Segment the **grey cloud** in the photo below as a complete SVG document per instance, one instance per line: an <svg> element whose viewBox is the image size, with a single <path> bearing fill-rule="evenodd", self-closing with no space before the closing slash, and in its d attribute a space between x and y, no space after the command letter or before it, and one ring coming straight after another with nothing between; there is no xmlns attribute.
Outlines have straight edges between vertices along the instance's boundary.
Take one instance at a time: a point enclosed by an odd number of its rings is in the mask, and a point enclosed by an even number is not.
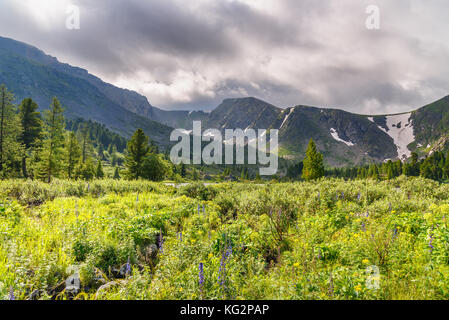
<svg viewBox="0 0 449 320"><path fill-rule="evenodd" d="M41 22L32 19L12 0L0 2L0 29L3 35L33 44L66 62L86 68L106 80L145 94L154 105L169 109L212 109L225 98L248 95L258 97L282 108L300 104L342 108L349 111L385 113L409 110L437 99L449 93L448 67L449 51L449 21L440 18L449 15L449 6L445 1L401 0L396 1L376 0L301 0L272 0L272 7L258 6L270 1L226 0L189 2L177 0L73 0L81 9L81 31L71 31L64 28L65 12L51 19L52 28L45 28ZM381 30L369 31L363 26L366 16L365 9L367 4L378 4L381 9ZM369 101L376 101L376 111L367 105ZM432 14L440 17L432 22Z"/></svg>

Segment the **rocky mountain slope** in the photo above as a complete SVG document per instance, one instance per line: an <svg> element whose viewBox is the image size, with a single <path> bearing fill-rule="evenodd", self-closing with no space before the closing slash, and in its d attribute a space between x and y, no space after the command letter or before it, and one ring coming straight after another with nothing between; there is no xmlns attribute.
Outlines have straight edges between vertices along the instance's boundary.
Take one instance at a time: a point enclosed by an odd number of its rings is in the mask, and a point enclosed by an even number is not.
<svg viewBox="0 0 449 320"><path fill-rule="evenodd" d="M31 97L38 103L41 110L49 107L52 97L58 97L65 109L65 115L69 118L75 118L79 117L96 121L104 124L109 128L127 137L131 135L135 129L140 127L155 140L163 145L168 143L167 137L171 131L169 127L158 122L150 120L144 116L152 113L152 107L148 102L146 98L132 91L115 87L90 74L85 70L62 63L55 58L45 54L39 49L11 39L0 37L0 83L4 83L15 95L18 103L25 97Z"/></svg>
<svg viewBox="0 0 449 320"><path fill-rule="evenodd" d="M326 164L334 166L341 166L384 161L388 159L407 159L413 150L425 155L433 150L446 149L449 141L449 96L414 111L401 114L377 116L361 115L335 109L320 108L300 105L286 109L282 109L261 100L250 97L246 98L226 99L210 113L199 111L167 111L152 106L144 96L132 91L115 87L90 74L85 70L62 63L36 48L14 40L0 37L0 83L5 83L15 94L18 101L26 97L33 97L38 103L41 109L47 109L53 96L58 96L66 110L66 116L70 118L79 117L96 121L125 136L129 137L135 129L141 127L153 139L161 145L168 145L170 132L174 128L191 129L193 120L202 120L202 128L235 129L279 129L280 155L288 159L302 159L309 140L313 138L325 158Z"/></svg>

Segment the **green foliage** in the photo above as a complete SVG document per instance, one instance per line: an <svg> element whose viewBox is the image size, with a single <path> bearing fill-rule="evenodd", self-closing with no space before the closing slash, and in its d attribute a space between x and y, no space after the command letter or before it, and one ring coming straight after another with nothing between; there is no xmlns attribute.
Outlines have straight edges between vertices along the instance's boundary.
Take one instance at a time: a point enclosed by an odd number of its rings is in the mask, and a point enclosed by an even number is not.
<svg viewBox="0 0 449 320"><path fill-rule="evenodd" d="M20 160L23 154L23 146L20 142L20 138L22 134L22 131L19 118L17 114L16 106L13 104L14 98L13 94L9 92L5 86L1 84L0 89L0 174L2 177L9 176L18 176L20 173Z"/></svg>
<svg viewBox="0 0 449 320"><path fill-rule="evenodd" d="M127 169L127 174L130 179L137 179L143 176L144 172L143 167L143 161L145 157L149 154L150 150L149 143L149 139L144 133L142 129L138 129L134 134L129 142L127 146L128 154L125 161L125 165Z"/></svg>
<svg viewBox="0 0 449 320"><path fill-rule="evenodd" d="M323 156L319 153L315 144L311 138L306 152L306 156L303 162L302 178L306 180L315 180L320 178L324 176L324 171Z"/></svg>
<svg viewBox="0 0 449 320"><path fill-rule="evenodd" d="M95 180L90 182L59 180L55 179L50 183L14 180L0 182L0 227L0 296L5 297L12 286L17 299L27 299L33 290L39 290L41 299L63 298L65 294L54 289L74 272L79 272L82 284L82 297L89 299L413 299L449 299L449 235L447 221L449 213L449 186L430 180L403 176L389 181L325 179L310 182L265 184L227 183L208 186L197 184L176 188L159 183L140 181ZM198 264L204 264L204 283L198 283ZM128 260L131 265L131 274L124 274Z"/></svg>
<svg viewBox="0 0 449 320"><path fill-rule="evenodd" d="M63 114L63 109L57 98L53 98L50 110L46 110L44 114L44 138L40 156L41 161L38 165L37 177L49 183L54 176L59 177L63 155L64 133L65 122Z"/></svg>

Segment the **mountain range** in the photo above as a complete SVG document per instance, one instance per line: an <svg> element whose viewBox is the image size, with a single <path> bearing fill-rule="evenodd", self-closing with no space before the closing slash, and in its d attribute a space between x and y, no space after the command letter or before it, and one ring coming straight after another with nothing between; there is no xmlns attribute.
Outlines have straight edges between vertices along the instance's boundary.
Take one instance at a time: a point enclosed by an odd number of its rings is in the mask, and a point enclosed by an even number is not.
<svg viewBox="0 0 449 320"><path fill-rule="evenodd" d="M313 138L324 157L327 164L333 166L353 165L397 159L406 160L413 151L424 154L437 150L447 149L449 142L449 96L416 110L407 113L371 116L351 113L342 110L299 105L283 109L253 97L226 99L210 113L199 111L169 111L152 106L145 97L133 91L119 88L105 82L83 69L60 62L55 58L32 46L12 39L0 37L0 83L4 83L15 94L17 102L26 97L32 97L39 105L41 110L48 108L53 96L58 97L65 109L66 117L89 119L105 125L110 129L126 137L130 137L136 128L141 128L155 141L162 146L168 146L170 132L175 128L191 129L193 120L201 120L204 128L233 129L237 128L272 129L279 129L280 155L287 159L298 160L303 158L309 140Z"/></svg>

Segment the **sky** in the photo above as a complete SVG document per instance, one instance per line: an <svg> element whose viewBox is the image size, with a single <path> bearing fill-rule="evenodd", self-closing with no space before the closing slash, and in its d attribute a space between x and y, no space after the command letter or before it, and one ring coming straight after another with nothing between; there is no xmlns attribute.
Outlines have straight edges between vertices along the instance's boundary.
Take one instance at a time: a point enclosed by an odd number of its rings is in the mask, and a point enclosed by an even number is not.
<svg viewBox="0 0 449 320"><path fill-rule="evenodd" d="M224 99L253 96L283 108L299 105L335 108L366 114L398 113L412 110L449 95L449 1L443 0L182 0L0 0L0 35L31 44L64 62L87 69L91 73L114 85L136 91L145 96L152 105L165 109L212 110ZM73 4L80 9L80 29L69 30L65 23L74 11L67 11ZM379 29L368 29L365 22L372 17L366 10L370 4L379 7Z"/></svg>

